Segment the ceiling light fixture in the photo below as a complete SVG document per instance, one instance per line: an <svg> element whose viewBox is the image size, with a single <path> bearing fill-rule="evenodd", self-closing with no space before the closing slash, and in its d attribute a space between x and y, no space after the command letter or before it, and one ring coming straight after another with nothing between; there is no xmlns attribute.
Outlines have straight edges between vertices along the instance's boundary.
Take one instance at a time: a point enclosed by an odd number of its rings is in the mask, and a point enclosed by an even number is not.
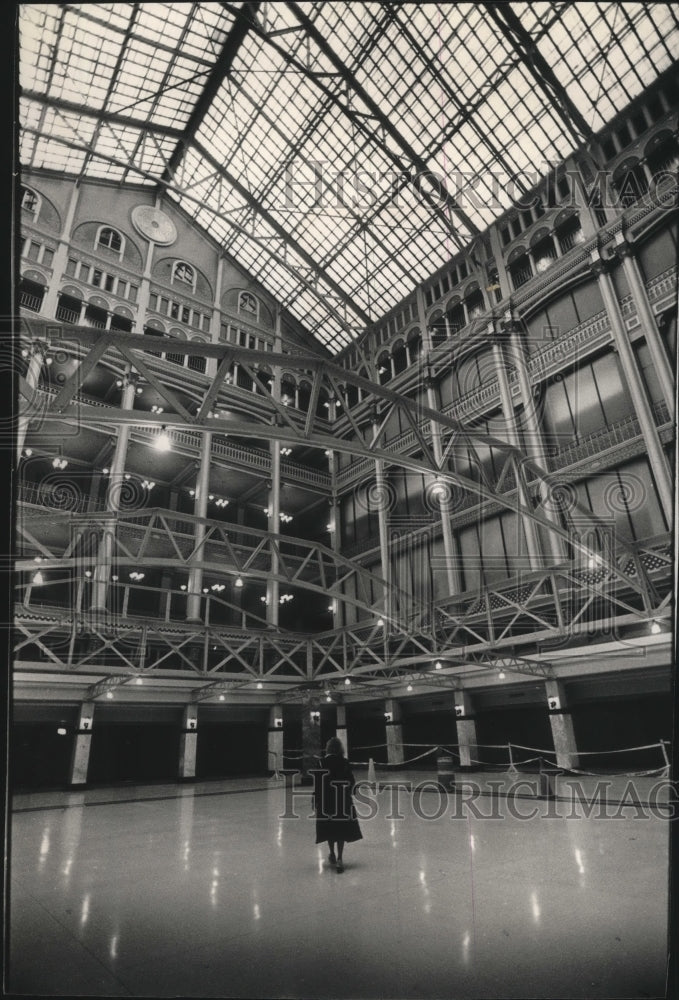
<svg viewBox="0 0 679 1000"><path fill-rule="evenodd" d="M167 452L172 450L172 442L165 425L163 425L161 429L161 433L154 443L154 447L161 452Z"/></svg>

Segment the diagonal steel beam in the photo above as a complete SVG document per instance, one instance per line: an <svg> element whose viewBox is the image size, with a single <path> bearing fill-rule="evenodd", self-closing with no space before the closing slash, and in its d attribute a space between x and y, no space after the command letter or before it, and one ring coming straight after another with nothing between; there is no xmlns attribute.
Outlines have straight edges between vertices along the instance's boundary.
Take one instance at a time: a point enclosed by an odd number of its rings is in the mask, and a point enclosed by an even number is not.
<svg viewBox="0 0 679 1000"><path fill-rule="evenodd" d="M423 184L424 179L430 180L431 171L424 161L417 157L417 164L404 149L402 155L397 154L373 129L370 120L378 117L374 115L367 116L357 113L346 103L338 93L325 83L323 78L332 74L316 72L293 56L257 23L252 29L291 66L301 73L332 101L336 108L372 142L376 142L381 151L394 165L404 180L404 186L411 185L442 223L445 231L454 239L459 249L464 249L468 241L466 237L462 237L436 198L437 190L432 196ZM448 192L445 201L461 219L463 215L471 235L478 235L478 230ZM385 131L393 127L388 118L377 108L380 123ZM339 61L342 70L355 79L345 65ZM335 257L334 252L324 261L325 265ZM437 189L441 186L438 180L433 186ZM400 137L399 144L406 141ZM339 70L336 75L343 76ZM393 18L393 12L387 12Z"/></svg>
<svg viewBox="0 0 679 1000"><path fill-rule="evenodd" d="M101 120L108 124L120 125L129 128L162 136L178 138L183 134L180 128L162 123L137 118L118 112L102 109L97 109L77 102L51 96L29 89L22 89L21 97L42 106L66 113Z"/></svg>
<svg viewBox="0 0 679 1000"><path fill-rule="evenodd" d="M253 21L261 5L260 2L244 2L238 12L225 41L221 54L211 70L203 90L194 107L179 140L159 181L161 191L167 181L171 181L187 149L192 142L206 115L219 88L232 69L234 61Z"/></svg>
<svg viewBox="0 0 679 1000"><path fill-rule="evenodd" d="M287 227L281 225L275 217L250 191L236 176L224 167L198 140L194 140L193 147L212 168L217 173L222 176L247 204L299 258L338 296L339 300L346 304L367 326L372 320L368 313L345 290L316 259L311 256L297 240L292 237ZM254 235L234 220L228 220L229 224L238 229L250 240ZM305 282L308 288L311 283ZM296 276L301 279L301 274Z"/></svg>
<svg viewBox="0 0 679 1000"><path fill-rule="evenodd" d="M477 120L475 120L468 107L455 90L450 87L444 74L439 72L438 68L415 36L410 30L405 19L399 18L397 9L395 19L402 34L407 40L431 75L438 82L448 98L455 106L463 121L469 121L471 127L479 139L493 155L495 161L501 164L515 185L524 195L528 193L528 188L521 178L517 176L501 150L494 142L492 132L486 129L485 133ZM381 5L391 9L392 2L383 2Z"/></svg>
<svg viewBox="0 0 679 1000"><path fill-rule="evenodd" d="M331 63L344 82L362 101L383 130L394 140L415 169L413 183L423 195L454 236L459 241L460 235L456 227L452 226L450 220L437 203L427 196L421 185L424 179L431 183L431 171L425 160L421 157L374 100L336 53L312 21L296 3L287 1L286 5L323 54ZM480 235L478 228L457 203L442 179L437 178L437 183L445 197L445 203L466 228L471 236Z"/></svg>
<svg viewBox="0 0 679 1000"><path fill-rule="evenodd" d="M295 265L286 260L284 255L272 250L265 238L258 237L232 218L208 207L211 212L249 241L257 243L270 257L287 270L316 297L328 314L332 316L353 340L357 333L372 322L371 318L344 290L318 262L310 256L264 208L233 176L227 175L222 166L195 140L192 146L234 187L238 186L243 197L249 202L250 206L274 231L283 244L293 250L319 279L343 301L362 322L361 326L353 326L328 302L327 295L304 276ZM46 136L40 129L26 125L22 130L25 135L33 135L40 139L45 139L86 154L94 154L96 158L134 172L143 178L158 183L158 177L140 165L99 150L95 151L90 143L68 139L64 136L52 135ZM164 184L165 191L204 207L203 200L169 181Z"/></svg>
<svg viewBox="0 0 679 1000"><path fill-rule="evenodd" d="M553 107L573 136L577 145L594 138L594 132L571 99L565 87L561 84L553 70L538 48L534 40L525 28L509 3L491 0L483 5L503 35L510 43Z"/></svg>

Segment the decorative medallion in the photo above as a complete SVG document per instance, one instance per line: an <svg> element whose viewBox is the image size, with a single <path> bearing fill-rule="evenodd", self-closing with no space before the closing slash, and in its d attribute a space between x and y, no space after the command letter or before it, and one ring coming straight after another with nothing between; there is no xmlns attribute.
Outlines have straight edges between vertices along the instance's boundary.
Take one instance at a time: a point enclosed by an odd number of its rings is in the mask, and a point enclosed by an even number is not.
<svg viewBox="0 0 679 1000"><path fill-rule="evenodd" d="M161 246L169 246L177 240L177 230L172 220L166 213L152 206L141 205L135 207L131 214L132 222L136 230L147 239Z"/></svg>

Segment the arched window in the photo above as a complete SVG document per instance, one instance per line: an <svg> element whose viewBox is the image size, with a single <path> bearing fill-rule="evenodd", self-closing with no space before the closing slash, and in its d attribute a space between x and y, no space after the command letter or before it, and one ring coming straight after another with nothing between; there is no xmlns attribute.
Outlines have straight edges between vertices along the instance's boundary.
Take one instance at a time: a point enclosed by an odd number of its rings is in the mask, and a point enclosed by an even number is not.
<svg viewBox="0 0 679 1000"><path fill-rule="evenodd" d="M475 281L466 291L464 300L467 308L467 316L470 321L482 315L485 311L485 302L483 294L477 283Z"/></svg>
<svg viewBox="0 0 679 1000"><path fill-rule="evenodd" d="M557 258L557 253L553 238L546 229L541 229L536 233L531 241L531 247L536 273L539 274L547 270Z"/></svg>
<svg viewBox="0 0 679 1000"><path fill-rule="evenodd" d="M238 312L246 315L256 320L259 316L259 302L255 295L249 292L240 292L238 300Z"/></svg>
<svg viewBox="0 0 679 1000"><path fill-rule="evenodd" d="M448 325L451 335L458 333L466 324L466 320L464 308L458 297L449 304L446 314Z"/></svg>
<svg viewBox="0 0 679 1000"><path fill-rule="evenodd" d="M32 216L35 221L39 213L40 203L40 198L36 192L26 187L22 186L21 191L21 209Z"/></svg>
<svg viewBox="0 0 679 1000"><path fill-rule="evenodd" d="M414 363L422 352L422 336L419 328L415 327L408 332L407 339L407 345L409 360L410 364Z"/></svg>
<svg viewBox="0 0 679 1000"><path fill-rule="evenodd" d="M664 131L654 136L645 148L645 156L648 169L654 178L665 173L669 173L675 171L679 154L679 145L675 136L670 131Z"/></svg>
<svg viewBox="0 0 679 1000"><path fill-rule="evenodd" d="M584 242L584 235L582 231L579 215L577 211L567 211L559 214L555 221L555 234L558 240L562 253L566 253L576 245Z"/></svg>
<svg viewBox="0 0 679 1000"><path fill-rule="evenodd" d="M447 329L445 320L441 311L437 309L430 318L429 323L431 334L431 338L432 346L435 347L444 342L447 335Z"/></svg>
<svg viewBox="0 0 679 1000"><path fill-rule="evenodd" d="M392 376L390 355L388 351L383 351L379 356L377 360L377 371L379 384L382 385L389 381Z"/></svg>
<svg viewBox="0 0 679 1000"><path fill-rule="evenodd" d="M520 246L513 250L508 259L509 268L508 268L514 289L516 289L531 279L532 275L532 270L530 260L524 248Z"/></svg>
<svg viewBox="0 0 679 1000"><path fill-rule="evenodd" d="M96 241L95 248L101 248L110 250L122 257L124 242L123 238L118 231L110 227L101 227L98 232Z"/></svg>
<svg viewBox="0 0 679 1000"><path fill-rule="evenodd" d="M173 266L172 273L172 282L177 282L185 284L192 288L195 288L195 271L193 267L187 263L182 261L176 261Z"/></svg>
<svg viewBox="0 0 679 1000"><path fill-rule="evenodd" d="M612 180L623 208L628 208L639 200L642 196L648 192L648 180L643 165L635 159L625 161L618 166L613 174Z"/></svg>
<svg viewBox="0 0 679 1000"><path fill-rule="evenodd" d="M396 375L403 371L404 371L408 364L408 358L405 343L400 339L394 346L392 353L394 364L394 368Z"/></svg>

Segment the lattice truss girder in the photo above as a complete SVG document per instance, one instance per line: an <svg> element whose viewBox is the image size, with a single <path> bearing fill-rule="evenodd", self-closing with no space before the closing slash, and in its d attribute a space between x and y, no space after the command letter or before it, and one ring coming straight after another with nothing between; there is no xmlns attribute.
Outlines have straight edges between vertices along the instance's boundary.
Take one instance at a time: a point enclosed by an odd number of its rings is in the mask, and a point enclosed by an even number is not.
<svg viewBox="0 0 679 1000"><path fill-rule="evenodd" d="M622 629L647 621L644 613L607 593L590 578L581 589L588 599L574 598L572 573L550 570L517 587L515 580L484 591L482 595L449 599L447 608L440 601L432 629L393 629L388 622L346 628L313 637L298 637L206 626L181 627L174 623L150 621L141 627L93 612L53 614L47 622L35 620L36 613L18 606L18 628L23 637L16 646L20 661L25 647L34 646L46 660L63 669L86 668L100 663L102 656L130 670L167 670L173 656L172 669L193 670L238 679L244 670L254 677L314 678L319 684L350 675L373 679L407 675L410 670L430 669L433 660L443 658L447 666L502 668L518 673L546 676L544 663L512 652L524 644L541 646L546 655L580 636L596 634L599 638L620 639ZM667 538L639 549L639 558L654 564L653 573L666 579L672 568L671 544ZM669 591L653 611L655 620L669 619L671 595Z"/></svg>
<svg viewBox="0 0 679 1000"><path fill-rule="evenodd" d="M331 684L350 674L372 685L430 670L434 657L449 657L455 666L497 670L498 663L516 673L547 677L546 664L517 656L514 648L537 641L548 649L582 632L615 630L616 626L666 616L668 596L658 596L671 569L671 554L666 540L644 547L623 544L595 553L590 544L575 543L575 559L472 594L459 595L426 607L394 589L380 625L368 598L370 583L383 588L384 581L320 544L204 520L204 539L197 545L193 534L197 519L155 509L116 515L111 565L188 566L268 577L272 555L278 557L278 581L347 600L342 585L355 580L356 596L348 602L371 615L371 624L346 628L311 638L271 634L264 619L258 619L263 634L198 626L183 630L171 622L149 621L142 631L87 612L37 625L21 610L19 657L33 650L60 670L87 670L106 662L125 671L191 671L216 680L244 684L261 677L295 687L301 683ZM350 413L347 422L361 442L334 438L317 430L312 417L291 414L262 383L257 400L266 424L223 425L229 435L256 436L334 449L414 469L511 509L570 540L569 532L515 498L517 481L526 490L550 478L506 443L477 432L375 384L315 358L254 352L230 347L176 344L178 353L198 353L213 359L216 369L196 415L192 415L158 375L137 336L56 328L45 326L42 333L75 356L78 367L54 395L45 393L38 409L40 420L62 420L115 426L121 422L181 428L220 430L223 422L207 415L221 403L237 404L238 392L225 382L231 364L237 362L256 380L257 366L282 364L312 380L312 415L321 391L341 399L347 384L359 385L375 401L367 441ZM159 390L168 405L163 417L79 404L75 399L86 375L102 363L133 368ZM18 520L27 558L17 568L35 571L34 555L40 554L45 568L60 565L70 582L92 559L102 533L111 527L111 514L73 518L70 535L60 548L44 542L28 517ZM455 472L451 442L456 434L470 448L496 448L504 457L495 480L472 481ZM388 413L398 412L422 456L419 460L381 447ZM432 420L445 445L437 463L431 443ZM579 539L584 516L595 530L598 518L581 508L578 514ZM29 417L37 395L23 384Z"/></svg>
<svg viewBox="0 0 679 1000"><path fill-rule="evenodd" d="M226 566L232 577L245 576L252 580L274 580L282 584L305 589L336 601L343 601L365 612L372 613L371 586L384 596L388 586L392 628L398 631L402 605L412 608L413 598L353 561L319 543L296 537L179 514L175 511L151 508L131 512L118 512L112 527L112 514L68 515L69 537L58 545L53 542L48 545L39 540L39 527L45 516L24 514L17 520L17 532L32 554L17 560L16 570L27 572L36 571L35 552L39 553L41 570L72 570L68 580L81 579L84 569L96 561L110 572L128 568L167 567L185 569L198 568L222 578ZM110 538L110 556L100 561L98 554L105 535ZM212 594L209 600L236 612L238 606ZM200 525L203 529L201 540L196 540L194 529ZM357 596L346 595L349 586ZM277 573L270 569L275 560Z"/></svg>
<svg viewBox="0 0 679 1000"><path fill-rule="evenodd" d="M20 401L28 418L37 405L40 421L62 420L99 425L129 423L138 426L219 431L234 437L280 440L342 452L419 472L429 484L439 481L483 501L490 501L531 521L573 551L571 585L581 587L583 566L595 566L608 587L622 588L636 597L649 617L658 601L652 582L634 547L610 531L612 527L579 502L559 513L549 499L538 502L528 500L541 483L548 489L559 480L514 446L345 369L318 357L255 351L228 345L206 345L173 341L173 352L214 359L215 375L208 377L205 394L195 416L191 414L173 389L164 382L150 356L151 347L136 335L110 331L104 332L32 321L31 326L42 338L74 356L77 366L53 396L46 400L20 380ZM95 367L103 362L135 371L157 391L167 405L162 415L91 406L74 400L85 379ZM262 371L274 372L278 366L312 383L307 416L292 411L276 397L273 387L258 378ZM248 374L257 389L257 403L261 422L244 424L211 416L221 406L237 409L242 393L228 382L235 362ZM321 394L343 403L349 437L339 438L320 429L314 414ZM401 439L396 447L384 443L388 419L395 414L411 438L409 445L419 456L405 453ZM352 413L345 396L348 385L361 388L373 405L364 406L359 423ZM475 479L456 471L460 449L474 462ZM436 431L441 442L441 455L436 459L431 430ZM485 459L490 451L496 458L491 472Z"/></svg>
<svg viewBox="0 0 679 1000"><path fill-rule="evenodd" d="M152 619L123 624L112 614L89 612L78 614L50 610L48 615L17 605L17 666L43 670L45 665L75 675L107 668L120 684L133 677L200 677L206 681L197 691L220 691L223 684L248 686L266 681L293 687L308 685L341 691L346 678L366 684L416 678L427 684L447 686L455 682L454 671L502 669L521 675L549 677L549 665L533 658L492 650L442 651L424 637L408 647L411 655L403 656L388 650L377 626L345 629L313 637L281 635L272 632L164 622ZM445 671L440 674L433 666L436 657L445 657ZM370 648L373 656L365 657L364 648Z"/></svg>

